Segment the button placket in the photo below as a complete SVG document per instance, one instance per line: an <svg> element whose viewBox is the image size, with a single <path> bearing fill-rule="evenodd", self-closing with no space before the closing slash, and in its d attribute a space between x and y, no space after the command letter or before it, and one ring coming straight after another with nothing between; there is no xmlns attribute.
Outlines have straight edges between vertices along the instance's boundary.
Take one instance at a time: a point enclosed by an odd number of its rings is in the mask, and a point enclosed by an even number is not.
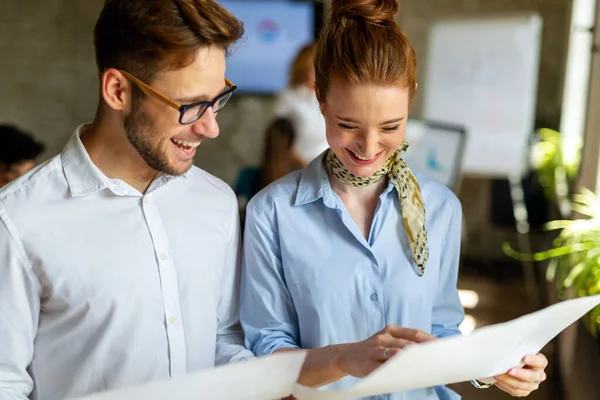
<svg viewBox="0 0 600 400"><path fill-rule="evenodd" d="M162 289L162 293L163 309L169 346L169 350L171 355L169 368L171 377L185 374L187 370L187 360L185 336L182 320L177 274L170 249L169 239L166 232L158 209L153 203L151 195L146 195L142 200L142 206L143 210L153 243L154 249L158 263L160 284Z"/></svg>

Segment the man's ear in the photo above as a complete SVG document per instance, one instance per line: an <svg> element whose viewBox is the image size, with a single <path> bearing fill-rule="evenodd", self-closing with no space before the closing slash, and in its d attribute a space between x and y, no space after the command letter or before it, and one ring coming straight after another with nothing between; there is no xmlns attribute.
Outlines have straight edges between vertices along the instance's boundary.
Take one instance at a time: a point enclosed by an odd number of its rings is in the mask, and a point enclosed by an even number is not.
<svg viewBox="0 0 600 400"><path fill-rule="evenodd" d="M116 111L125 111L131 109L132 97L132 85L123 75L119 70L112 68L108 68L102 73L101 80L101 94L104 101L109 107Z"/></svg>

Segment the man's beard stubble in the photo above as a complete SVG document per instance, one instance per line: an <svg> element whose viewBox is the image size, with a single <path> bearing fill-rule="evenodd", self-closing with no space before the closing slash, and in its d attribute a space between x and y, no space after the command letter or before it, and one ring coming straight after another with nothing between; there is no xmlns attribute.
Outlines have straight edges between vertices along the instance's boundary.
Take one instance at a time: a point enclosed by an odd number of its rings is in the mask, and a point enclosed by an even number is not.
<svg viewBox="0 0 600 400"><path fill-rule="evenodd" d="M160 135L154 126L152 119L149 116L140 106L139 102L135 102L129 115L124 118L124 131L129 142L148 165L156 171L169 175L179 175L188 171L178 171L170 164L165 153L161 152L159 147L153 145L152 137L158 138Z"/></svg>

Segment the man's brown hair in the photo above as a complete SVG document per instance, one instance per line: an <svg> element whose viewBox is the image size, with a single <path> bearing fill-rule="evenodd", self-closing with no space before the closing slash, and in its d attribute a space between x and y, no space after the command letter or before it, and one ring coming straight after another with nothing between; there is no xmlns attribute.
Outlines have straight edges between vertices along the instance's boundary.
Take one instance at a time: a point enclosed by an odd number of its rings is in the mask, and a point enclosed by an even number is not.
<svg viewBox="0 0 600 400"><path fill-rule="evenodd" d="M115 68L124 70L149 83L159 71L183 68L191 63L198 48L215 45L227 51L244 33L243 24L214 0L106 0L96 24L94 32L94 41L97 65L100 75L106 68Z"/></svg>
<svg viewBox="0 0 600 400"><path fill-rule="evenodd" d="M326 24L317 43L315 60L317 95L321 101L325 100L329 86L331 75L334 74L350 83L369 83L381 85L403 85L409 89L409 96L412 101L416 91L416 56L412 45L393 18L399 9L398 0L332 0L329 20Z"/></svg>

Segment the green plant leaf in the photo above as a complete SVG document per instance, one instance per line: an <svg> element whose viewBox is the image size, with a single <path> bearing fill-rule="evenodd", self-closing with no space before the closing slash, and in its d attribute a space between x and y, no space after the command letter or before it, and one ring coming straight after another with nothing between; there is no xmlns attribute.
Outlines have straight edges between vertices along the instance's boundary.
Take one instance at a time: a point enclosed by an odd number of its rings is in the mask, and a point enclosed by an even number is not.
<svg viewBox="0 0 600 400"><path fill-rule="evenodd" d="M549 261L546 271L546 279L549 283L555 279L557 269L559 265L559 259L555 258Z"/></svg>
<svg viewBox="0 0 600 400"><path fill-rule="evenodd" d="M576 243L551 249L536 253L522 253L514 250L508 242L505 242L503 246L503 250L505 254L514 259L521 261L541 261L556 257L564 256L571 253L589 250L589 246L584 243Z"/></svg>
<svg viewBox="0 0 600 400"><path fill-rule="evenodd" d="M567 288L571 287L576 278L584 271L586 267L585 263L581 262L571 269L566 279L564 280L563 285Z"/></svg>

